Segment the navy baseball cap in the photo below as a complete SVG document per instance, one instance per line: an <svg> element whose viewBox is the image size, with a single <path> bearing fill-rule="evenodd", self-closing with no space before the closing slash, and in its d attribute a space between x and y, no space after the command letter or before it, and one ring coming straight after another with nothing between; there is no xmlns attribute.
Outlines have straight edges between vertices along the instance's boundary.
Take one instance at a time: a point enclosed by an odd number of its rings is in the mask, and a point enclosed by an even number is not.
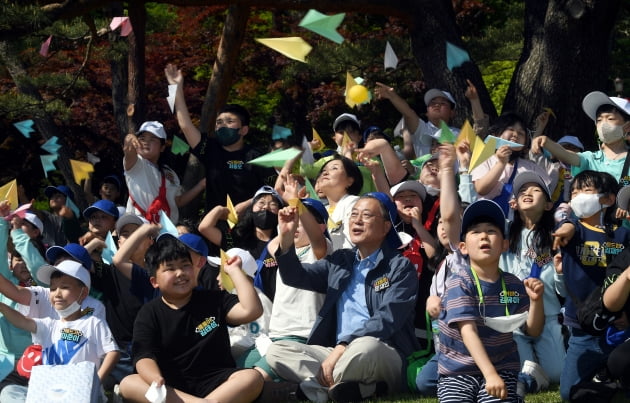
<svg viewBox="0 0 630 403"><path fill-rule="evenodd" d="M68 186L62 185L58 185L60 186L48 186L44 191L45 195L50 199L55 193L60 193L64 194L67 198L74 200L74 194L70 189Z"/></svg>
<svg viewBox="0 0 630 403"><path fill-rule="evenodd" d="M505 238L506 232L506 219L502 208L495 202L491 200L483 199L482 200L478 200L468 206L464 212L461 225L460 239L463 240L468 229L472 222L478 217L483 217L487 218L488 222L493 224L500 229Z"/></svg>
<svg viewBox="0 0 630 403"><path fill-rule="evenodd" d="M82 266L89 270L92 265L92 260L87 250L82 246L78 244L74 243L69 243L63 247L57 245L49 247L46 251L46 258L50 264L54 265L57 260L62 253L69 255L72 259L82 264Z"/></svg>
<svg viewBox="0 0 630 403"><path fill-rule="evenodd" d="M396 219L398 215L397 210L395 203L391 200L389 196L384 193L380 192L369 192L362 197L368 197L376 199L383 205L388 213L389 217L389 221L391 222L391 227L386 237L388 243L391 247L395 249L399 248L402 244L401 240L395 228Z"/></svg>
<svg viewBox="0 0 630 403"><path fill-rule="evenodd" d="M199 255L207 257L209 252L208 247L206 243L203 238L197 235L189 233L184 233L177 238L190 249Z"/></svg>

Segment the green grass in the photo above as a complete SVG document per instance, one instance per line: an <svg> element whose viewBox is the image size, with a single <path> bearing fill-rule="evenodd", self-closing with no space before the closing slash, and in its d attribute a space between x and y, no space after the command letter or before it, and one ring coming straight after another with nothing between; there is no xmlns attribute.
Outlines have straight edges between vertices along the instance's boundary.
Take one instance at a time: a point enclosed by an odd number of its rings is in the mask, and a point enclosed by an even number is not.
<svg viewBox="0 0 630 403"><path fill-rule="evenodd" d="M534 394L530 394L526 395L525 400L526 403L558 403L562 402L559 392L559 385L555 385L552 389ZM383 403L438 403L438 398L430 398L415 396L411 394L406 394L404 395L399 395L390 399L380 399L374 402Z"/></svg>

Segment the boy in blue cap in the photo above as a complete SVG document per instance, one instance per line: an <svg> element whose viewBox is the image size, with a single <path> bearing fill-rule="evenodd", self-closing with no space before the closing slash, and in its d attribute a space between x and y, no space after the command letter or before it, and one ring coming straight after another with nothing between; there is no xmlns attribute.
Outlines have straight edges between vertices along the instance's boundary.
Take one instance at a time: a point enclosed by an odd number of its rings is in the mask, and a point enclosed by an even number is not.
<svg viewBox="0 0 630 403"><path fill-rule="evenodd" d="M505 237L505 218L502 208L492 200L478 200L466 209L462 218L460 250L470 258L470 267L460 272L453 273L446 283L447 288L442 298L439 326L440 336L438 364L439 379L438 386L438 399L442 402L459 402L498 401L523 402L522 396L517 395L517 379L520 368L518 351L511 332L520 327L528 336L537 337L544 327L543 284L539 279L527 278L522 282L515 276L501 271L498 266L501 253L507 249L509 241Z"/></svg>

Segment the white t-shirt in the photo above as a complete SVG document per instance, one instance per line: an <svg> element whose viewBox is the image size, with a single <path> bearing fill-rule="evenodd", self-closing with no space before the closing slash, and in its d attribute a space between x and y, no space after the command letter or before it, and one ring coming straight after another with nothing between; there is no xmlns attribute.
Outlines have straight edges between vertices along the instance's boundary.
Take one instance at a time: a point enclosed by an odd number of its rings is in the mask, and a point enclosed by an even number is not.
<svg viewBox="0 0 630 403"><path fill-rule="evenodd" d="M138 155L138 160L131 169L125 171L125 177L129 193L140 207L146 211L154 200L158 196L162 178L161 173L157 166ZM166 166L163 169L165 177L166 197L168 203L171 211L169 217L173 223L177 223L179 216L178 209L174 198L182 193L179 179L176 173ZM126 209L127 213L142 215L133 205L130 197Z"/></svg>
<svg viewBox="0 0 630 403"><path fill-rule="evenodd" d="M334 250L345 248L351 248L354 246L350 240L349 225L349 218L353 207L359 197L355 195L346 194L342 198L336 205L332 213L329 205L328 210L329 213L328 228Z"/></svg>
<svg viewBox="0 0 630 403"><path fill-rule="evenodd" d="M234 327L228 327L228 331L230 340L232 356L236 359L256 343L256 338L263 336L267 336L269 331L269 325L272 308L273 303L262 291L255 287L255 289L263 307L263 314L258 318L251 322Z"/></svg>
<svg viewBox="0 0 630 403"><path fill-rule="evenodd" d="M32 318L46 318L61 319L61 318L50 302L50 289L46 287L36 286L26 288L31 292L30 306L22 305L18 305L16 309L25 316ZM87 309L91 311L91 316L94 316L106 322L105 312L105 308L103 304L95 298L89 296L84 299L81 305L81 309L83 310Z"/></svg>
<svg viewBox="0 0 630 403"><path fill-rule="evenodd" d="M441 129L430 122L426 122L420 118L419 120L418 126L412 137L414 150L416 157L420 157L431 152L432 140L438 140L438 136L437 132ZM456 136L459 134L460 130L454 127L449 127L452 133Z"/></svg>
<svg viewBox="0 0 630 403"><path fill-rule="evenodd" d="M49 318L35 318L37 329L33 336L33 343L43 345L42 364L47 365L54 365L76 363L87 361L93 362L99 368L103 356L109 352L119 350L109 328L105 322L89 314L73 321L66 321Z"/></svg>
<svg viewBox="0 0 630 403"><path fill-rule="evenodd" d="M276 277L276 291L269 326L269 335L271 338L291 336L296 336L308 338L318 313L325 299L325 294L318 293L289 286L285 284L282 280L279 270ZM301 263L313 263L318 260L314 254L310 245L296 248L296 253ZM332 253L332 243L326 238L327 246L327 254Z"/></svg>
<svg viewBox="0 0 630 403"><path fill-rule="evenodd" d="M488 193L483 195L479 194L479 199L493 199L501 194L504 184L508 183L514 169L514 165L508 163L501 173L493 188ZM555 189L551 187L552 183L551 179L545 170L532 161L522 158L518 158L517 173L528 171L532 171L540 175L549 188L551 193ZM473 183L482 177L486 176L491 169L498 161L497 156L493 155L488 159L477 167L473 169L471 173Z"/></svg>

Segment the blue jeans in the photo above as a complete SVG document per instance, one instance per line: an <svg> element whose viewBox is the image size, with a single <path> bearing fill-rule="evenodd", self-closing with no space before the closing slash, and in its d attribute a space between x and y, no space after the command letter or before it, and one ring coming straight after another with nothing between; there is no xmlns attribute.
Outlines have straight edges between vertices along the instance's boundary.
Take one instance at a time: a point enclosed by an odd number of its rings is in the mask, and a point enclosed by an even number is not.
<svg viewBox="0 0 630 403"><path fill-rule="evenodd" d="M608 356L612 348L606 344L605 336L593 336L579 329L570 328L570 335L566 357L563 370L560 381L560 395L563 400L569 400L571 387L583 381L591 379L594 375L606 362Z"/></svg>
<svg viewBox="0 0 630 403"><path fill-rule="evenodd" d="M532 337L518 332L514 332L514 339L517 345L520 358L521 368L525 360L536 362L542 367L549 378L551 383L559 384L566 354L561 326L557 319L557 315L545 317L546 319L542 334L538 337Z"/></svg>
<svg viewBox="0 0 630 403"><path fill-rule="evenodd" d="M436 353L423 367L416 379L416 385L419 393L423 396L435 397L437 396L438 372L438 353Z"/></svg>

